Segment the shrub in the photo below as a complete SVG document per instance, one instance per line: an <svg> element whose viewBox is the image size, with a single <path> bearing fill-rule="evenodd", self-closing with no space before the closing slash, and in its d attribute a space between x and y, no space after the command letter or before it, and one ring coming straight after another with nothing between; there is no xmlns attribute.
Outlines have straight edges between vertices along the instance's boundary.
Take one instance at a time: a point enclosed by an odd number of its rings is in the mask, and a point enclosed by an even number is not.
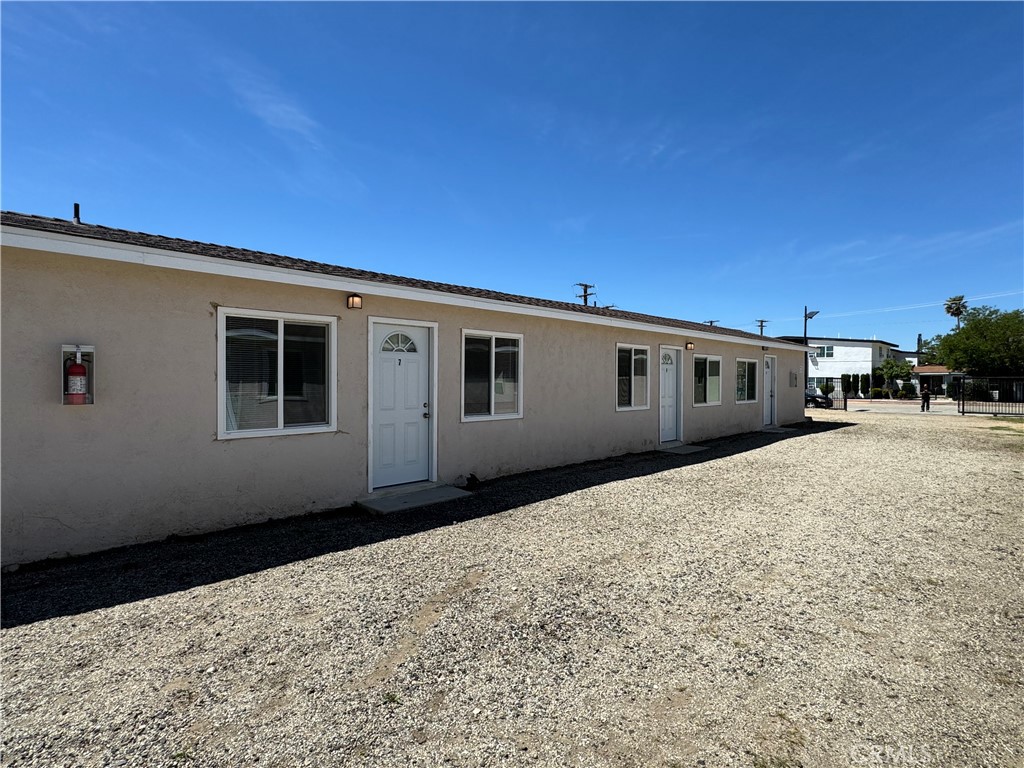
<svg viewBox="0 0 1024 768"><path fill-rule="evenodd" d="M850 374L841 374L841 388L844 395L849 396L852 391L853 387L853 383Z"/></svg>
<svg viewBox="0 0 1024 768"><path fill-rule="evenodd" d="M901 394L906 398L912 399L917 397L917 390L915 385L911 382L903 382L901 389Z"/></svg>
<svg viewBox="0 0 1024 768"><path fill-rule="evenodd" d="M868 397L871 389L870 378L869 374L864 373L860 375L860 392L864 397Z"/></svg>
<svg viewBox="0 0 1024 768"><path fill-rule="evenodd" d="M832 381L823 381L819 386L821 393L827 397L836 389Z"/></svg>
<svg viewBox="0 0 1024 768"><path fill-rule="evenodd" d="M870 399L882 399L884 392L880 387L872 387L870 390Z"/></svg>
<svg viewBox="0 0 1024 768"><path fill-rule="evenodd" d="M967 383L964 390L964 400L987 402L992 401L992 398L987 381L973 381Z"/></svg>

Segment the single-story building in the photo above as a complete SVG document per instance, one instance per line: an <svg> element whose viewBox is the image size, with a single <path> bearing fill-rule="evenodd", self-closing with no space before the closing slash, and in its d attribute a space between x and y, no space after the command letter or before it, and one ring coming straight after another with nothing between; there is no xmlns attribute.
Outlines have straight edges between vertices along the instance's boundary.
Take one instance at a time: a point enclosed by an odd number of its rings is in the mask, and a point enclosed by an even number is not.
<svg viewBox="0 0 1024 768"><path fill-rule="evenodd" d="M919 391L926 384L933 395L942 395L957 396L956 382L965 375L951 371L945 366L931 364L933 365L914 365L913 374L917 381Z"/></svg>
<svg viewBox="0 0 1024 768"><path fill-rule="evenodd" d="M480 479L750 431L803 420L803 345L717 326L400 277L271 254L6 211L2 223L2 341L5 354L2 382L2 562L14 564L343 506L384 487L427 482L461 484L472 474Z"/></svg>

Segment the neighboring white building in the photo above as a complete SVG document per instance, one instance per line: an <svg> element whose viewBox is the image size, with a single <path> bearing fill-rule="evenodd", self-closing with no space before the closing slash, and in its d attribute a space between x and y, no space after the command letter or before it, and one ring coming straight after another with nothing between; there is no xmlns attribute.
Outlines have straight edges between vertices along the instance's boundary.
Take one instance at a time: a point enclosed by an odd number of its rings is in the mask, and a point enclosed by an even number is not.
<svg viewBox="0 0 1024 768"><path fill-rule="evenodd" d="M856 339L821 337L808 337L808 345L814 349L808 353L808 389L817 388L822 380L838 379L844 374L870 374L881 365L884 360L892 358L908 360L912 365L916 365L917 353L900 351L895 343L877 339ZM803 337L784 336L780 339L803 344Z"/></svg>
<svg viewBox="0 0 1024 768"><path fill-rule="evenodd" d="M808 354L807 369L808 373L807 388L820 392L820 385L826 380L831 381L845 374L857 375L870 374L887 359L907 360L914 369L911 379L919 391L922 381L919 374L923 369L918 368L920 353L900 350L894 343L877 339L853 339L829 337L808 337L807 344L813 349ZM946 372L946 379L940 382L926 381L934 393L940 394L945 391L950 373ZM785 336L779 338L803 344L803 337ZM898 384L902 385L903 381L899 379ZM924 373L935 373L929 370Z"/></svg>

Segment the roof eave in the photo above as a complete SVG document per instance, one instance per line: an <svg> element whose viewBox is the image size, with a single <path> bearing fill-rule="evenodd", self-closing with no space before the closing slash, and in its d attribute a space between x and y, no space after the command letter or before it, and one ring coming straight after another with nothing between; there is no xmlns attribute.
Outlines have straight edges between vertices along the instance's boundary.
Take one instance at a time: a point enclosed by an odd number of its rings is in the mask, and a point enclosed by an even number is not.
<svg viewBox="0 0 1024 768"><path fill-rule="evenodd" d="M354 292L385 297L535 316L629 329L654 331L693 339L761 346L765 349L810 349L798 344L770 337L752 338L724 333L708 332L668 325L515 302L349 277L183 252L6 224L0 226L0 245L113 261L311 287L350 293Z"/></svg>

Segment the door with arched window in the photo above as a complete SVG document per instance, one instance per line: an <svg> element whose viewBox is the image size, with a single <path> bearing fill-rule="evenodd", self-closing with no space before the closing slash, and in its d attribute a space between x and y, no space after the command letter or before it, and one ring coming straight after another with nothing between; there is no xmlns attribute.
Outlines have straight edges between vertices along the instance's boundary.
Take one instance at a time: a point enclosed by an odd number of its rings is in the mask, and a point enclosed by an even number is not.
<svg viewBox="0 0 1024 768"><path fill-rule="evenodd" d="M676 441L681 439L679 416L679 360L682 352L677 348L661 346L660 351L661 356L660 367L659 397L660 405L660 441L664 443Z"/></svg>
<svg viewBox="0 0 1024 768"><path fill-rule="evenodd" d="M373 323L373 403L371 413L371 486L375 488L427 480L430 474L431 414L429 395L430 366L429 353L429 329L421 326L405 326Z"/></svg>

